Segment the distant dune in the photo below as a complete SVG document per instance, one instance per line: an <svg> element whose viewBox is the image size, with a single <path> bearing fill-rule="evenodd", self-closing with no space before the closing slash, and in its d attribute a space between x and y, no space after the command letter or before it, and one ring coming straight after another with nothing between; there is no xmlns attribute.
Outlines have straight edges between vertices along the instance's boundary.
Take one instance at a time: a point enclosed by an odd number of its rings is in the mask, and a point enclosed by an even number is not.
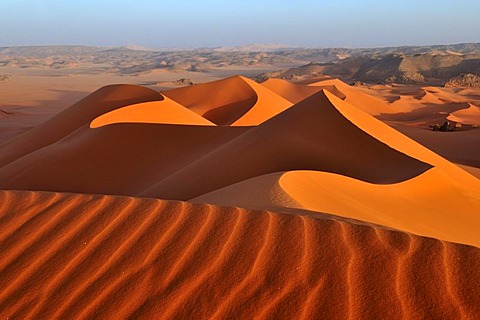
<svg viewBox="0 0 480 320"><path fill-rule="evenodd" d="M471 88L410 87L402 85L350 86L338 79L323 78L294 83L272 78L260 84L244 76L235 77L158 92L138 85L113 85L101 88L35 128L1 145L0 171L0 281L5 285L0 294L0 314L8 318L141 318L297 318L480 318L480 235L480 180L449 160L480 169L480 154L477 149L480 93ZM448 121L450 131L434 132L427 126Z"/></svg>

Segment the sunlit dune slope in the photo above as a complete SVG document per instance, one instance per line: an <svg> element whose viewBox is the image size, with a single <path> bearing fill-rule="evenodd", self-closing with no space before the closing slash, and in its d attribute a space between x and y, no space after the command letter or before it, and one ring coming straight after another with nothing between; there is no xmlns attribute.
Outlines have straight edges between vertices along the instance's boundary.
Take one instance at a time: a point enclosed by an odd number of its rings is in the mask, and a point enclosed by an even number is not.
<svg viewBox="0 0 480 320"><path fill-rule="evenodd" d="M3 286L0 292L0 313L7 318L36 319L47 315L51 318L150 318L161 319L184 318L249 318L254 315L260 318L283 319L301 318L358 319L398 318L462 319L479 317L480 249L361 224L328 215L306 216L147 199L93 195L0 191L0 249L2 253L0 279Z"/></svg>
<svg viewBox="0 0 480 320"><path fill-rule="evenodd" d="M280 172L261 176L240 182L189 200L195 203L208 203L225 206L237 206L291 212L295 209L304 209L338 215L389 227L424 236L434 237L439 239L473 245L480 247L480 239L478 235L480 224L478 213L480 206L480 194L478 186L460 185L454 183L436 167L418 176L403 182L385 185L373 184L341 175L316 171L298 171Z"/></svg>
<svg viewBox="0 0 480 320"><path fill-rule="evenodd" d="M257 125L267 120L271 117L290 107L292 103L251 80L240 76L235 76L229 78L196 85L192 86L169 90L161 92L166 96L186 107L212 122L218 125L223 125L244 126Z"/></svg>
<svg viewBox="0 0 480 320"><path fill-rule="evenodd" d="M92 129L111 124L120 123L147 123L170 124L195 125L216 125L202 117L168 98L165 97L163 100L159 101L147 102L131 105L111 111L96 118L89 124Z"/></svg>

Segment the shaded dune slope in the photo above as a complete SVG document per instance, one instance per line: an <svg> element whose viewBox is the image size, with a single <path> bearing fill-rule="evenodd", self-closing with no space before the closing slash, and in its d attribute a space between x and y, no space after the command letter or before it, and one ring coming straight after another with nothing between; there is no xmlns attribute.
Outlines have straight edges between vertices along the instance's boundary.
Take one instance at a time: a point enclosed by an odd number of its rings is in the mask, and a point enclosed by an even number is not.
<svg viewBox="0 0 480 320"><path fill-rule="evenodd" d="M282 171L306 169L332 172L375 183L392 183L409 179L429 169L431 165L424 163L399 152L369 135L353 124L338 111L332 102L336 97L325 91L321 91L287 110L259 126L252 128L242 135L148 189L140 194L143 196L186 200L239 181L263 174Z"/></svg>
<svg viewBox="0 0 480 320"><path fill-rule="evenodd" d="M54 143L83 126L90 123L95 118L103 114L121 107L137 103L162 100L163 96L157 92L151 89L139 86L131 85L110 85L101 88L58 114L51 119L1 146L3 151L0 154L0 167L29 153Z"/></svg>
<svg viewBox="0 0 480 320"><path fill-rule="evenodd" d="M9 318L39 318L47 314L52 318L150 318L163 319L196 317L201 318L249 318L253 315L270 319L323 318L383 319L388 318L478 318L480 314L478 282L480 278L480 249L360 224L327 215L303 216L148 199L37 192L16 192L0 191L0 222L0 282L4 284L0 294L0 314Z"/></svg>
<svg viewBox="0 0 480 320"><path fill-rule="evenodd" d="M134 195L144 190L146 186L155 183L229 141L246 130L248 128L238 127L189 126L180 125L134 123L119 123L92 129L86 126L57 142L27 155L5 166L0 169L0 187L4 189L54 191Z"/></svg>

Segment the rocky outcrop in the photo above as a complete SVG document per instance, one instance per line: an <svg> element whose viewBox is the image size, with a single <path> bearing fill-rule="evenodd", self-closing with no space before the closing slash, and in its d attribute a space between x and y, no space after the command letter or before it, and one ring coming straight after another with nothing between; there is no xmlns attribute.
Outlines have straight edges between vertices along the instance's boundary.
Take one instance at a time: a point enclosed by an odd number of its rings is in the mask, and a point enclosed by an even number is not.
<svg viewBox="0 0 480 320"><path fill-rule="evenodd" d="M469 73L455 77L451 78L445 85L445 87L467 87L480 88L480 76L475 74Z"/></svg>

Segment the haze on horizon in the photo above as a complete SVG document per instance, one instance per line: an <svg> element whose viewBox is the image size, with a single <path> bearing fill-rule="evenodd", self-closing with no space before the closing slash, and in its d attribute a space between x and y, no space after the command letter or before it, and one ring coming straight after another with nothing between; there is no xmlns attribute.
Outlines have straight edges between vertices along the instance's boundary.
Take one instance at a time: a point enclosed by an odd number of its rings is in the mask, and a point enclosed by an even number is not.
<svg viewBox="0 0 480 320"><path fill-rule="evenodd" d="M223 1L215 0L193 1L180 0L172 1L141 0L137 1L107 0L64 1L60 0L1 0L0 5L0 46L41 45L85 45L118 46L132 44L154 48L167 47L189 48L275 43L303 47L366 47L445 44L468 42L480 42L480 21L477 16L480 11L480 1L474 0L429 0L419 1L409 0L401 1L372 0L358 1L350 0L324 1L307 0L294 2L283 0L245 0L240 2L231 0Z"/></svg>

